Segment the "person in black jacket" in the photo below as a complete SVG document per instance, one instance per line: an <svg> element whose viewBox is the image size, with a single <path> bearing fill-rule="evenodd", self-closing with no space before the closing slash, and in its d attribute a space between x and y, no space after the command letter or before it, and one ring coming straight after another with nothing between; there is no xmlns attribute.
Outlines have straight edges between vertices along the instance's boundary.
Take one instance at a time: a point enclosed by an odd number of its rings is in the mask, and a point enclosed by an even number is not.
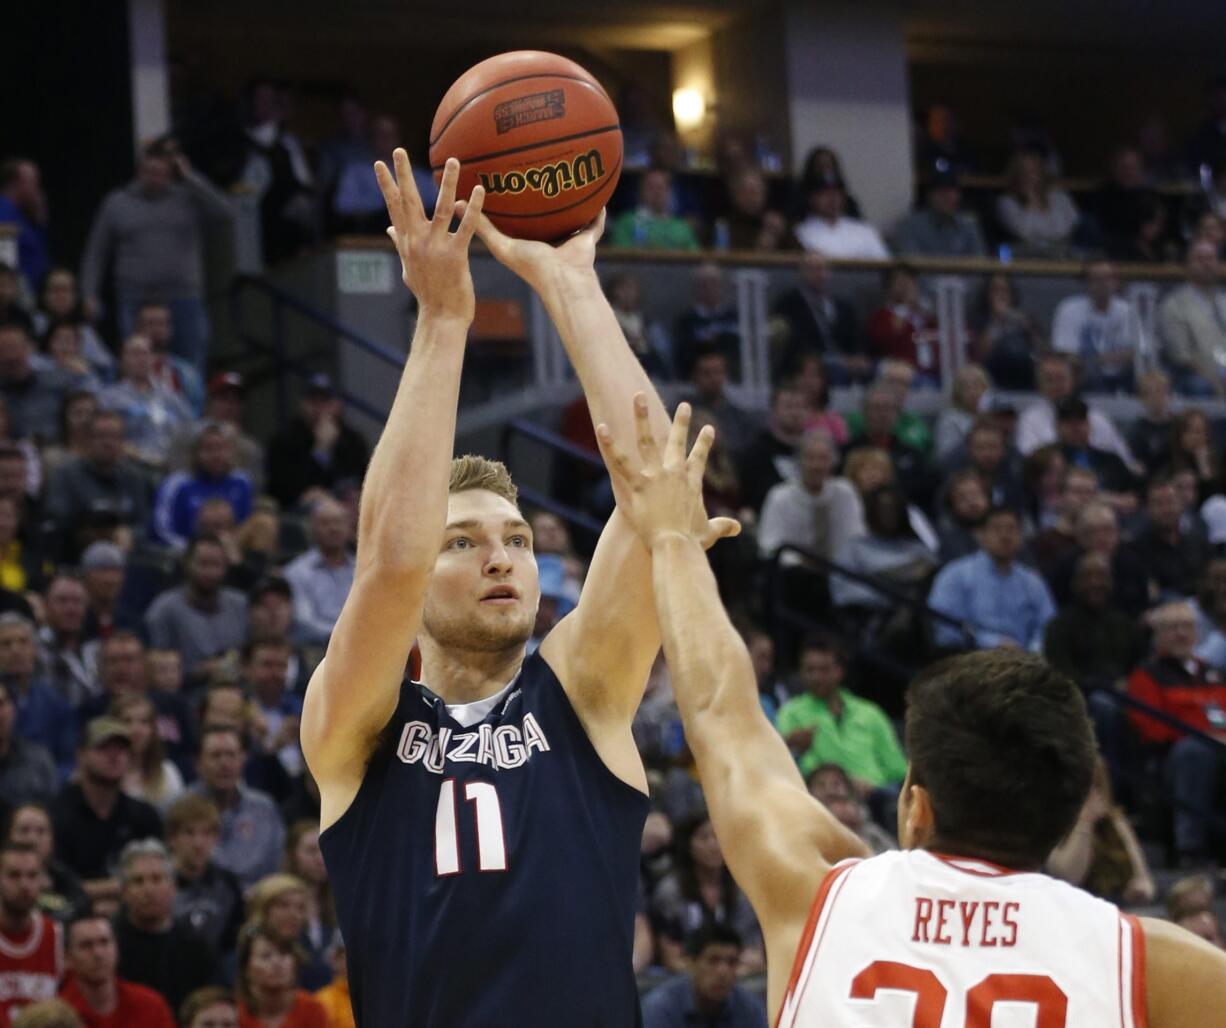
<svg viewBox="0 0 1226 1028"><path fill-rule="evenodd" d="M867 379L872 369L871 361L861 348L854 310L850 304L829 294L831 272L827 258L819 252L809 252L801 259L797 286L780 297L774 306L773 317L783 341L777 365L783 367L794 366L802 354L815 353L825 361L834 386Z"/></svg>
<svg viewBox="0 0 1226 1028"><path fill-rule="evenodd" d="M368 445L361 435L341 421L341 404L331 380L326 374L317 373L309 379L302 397L299 415L271 439L267 452L267 490L286 508L309 505L317 496L311 494L316 490L330 490L337 482L347 479L362 479L369 456Z"/></svg>

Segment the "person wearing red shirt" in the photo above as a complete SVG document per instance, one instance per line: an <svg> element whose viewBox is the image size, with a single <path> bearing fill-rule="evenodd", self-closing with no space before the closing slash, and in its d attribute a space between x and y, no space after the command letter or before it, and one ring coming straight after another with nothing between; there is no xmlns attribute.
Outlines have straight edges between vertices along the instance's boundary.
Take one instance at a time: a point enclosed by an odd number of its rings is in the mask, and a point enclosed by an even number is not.
<svg viewBox="0 0 1226 1028"><path fill-rule="evenodd" d="M6 843L0 850L0 1028L7 1028L18 1009L42 1000L53 998L63 973L63 950L61 930L58 924L36 909L44 878L42 861L33 847L18 843Z"/></svg>
<svg viewBox="0 0 1226 1028"><path fill-rule="evenodd" d="M1197 629L1196 614L1186 601L1164 604L1150 615L1154 636L1154 657L1133 671L1128 681L1128 694L1195 729L1226 741L1226 684L1219 673L1194 655ZM1135 732L1144 744L1165 748L1166 776L1173 790L1175 843L1183 864L1203 864L1209 848L1209 832L1218 773L1218 759L1214 748L1205 741L1135 710L1129 713Z"/></svg>
<svg viewBox="0 0 1226 1028"><path fill-rule="evenodd" d="M916 385L938 387L940 379L940 362L937 343L936 320L920 301L918 281L914 270L905 265L897 265L886 274L886 302L871 314L866 327L868 349L875 360L891 358L904 361L917 369Z"/></svg>
<svg viewBox="0 0 1226 1028"><path fill-rule="evenodd" d="M67 928L67 959L70 976L60 993L61 997L78 1012L86 1028L175 1028L175 1023L166 1001L153 990L117 978L118 950L110 921L93 914L85 914L70 922Z"/></svg>
<svg viewBox="0 0 1226 1028"><path fill-rule="evenodd" d="M329 1028L329 1018L323 1006L308 993L296 988L300 969L298 951L294 942L283 940L270 932L264 924L256 922L243 930L239 948L239 1028L265 1028L271 1024L281 1028Z"/></svg>

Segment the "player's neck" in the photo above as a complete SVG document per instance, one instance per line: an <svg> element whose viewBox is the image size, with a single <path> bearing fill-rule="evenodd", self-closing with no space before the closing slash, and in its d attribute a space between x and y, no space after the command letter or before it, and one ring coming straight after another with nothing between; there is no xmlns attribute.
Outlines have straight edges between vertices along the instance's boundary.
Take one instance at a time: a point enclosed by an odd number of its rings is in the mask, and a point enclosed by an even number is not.
<svg viewBox="0 0 1226 1028"><path fill-rule="evenodd" d="M1040 871L1042 866L1024 866L1024 862L1011 857L1007 854L988 850L981 847L959 843L935 836L922 845L923 849L932 854L950 858L981 861L1013 872Z"/></svg>
<svg viewBox="0 0 1226 1028"><path fill-rule="evenodd" d="M421 638L421 681L445 702L451 704L475 702L493 695L509 683L522 665L525 653L523 644L518 644L503 651L491 652L458 650L454 648L444 650L428 638Z"/></svg>

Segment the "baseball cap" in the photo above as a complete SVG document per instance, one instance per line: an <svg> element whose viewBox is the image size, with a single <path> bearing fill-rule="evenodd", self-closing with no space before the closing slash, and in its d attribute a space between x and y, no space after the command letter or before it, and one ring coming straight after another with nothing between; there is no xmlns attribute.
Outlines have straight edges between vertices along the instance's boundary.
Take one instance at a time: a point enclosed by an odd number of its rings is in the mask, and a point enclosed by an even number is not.
<svg viewBox="0 0 1226 1028"><path fill-rule="evenodd" d="M304 392L308 393L325 394L329 396L335 395L335 386L330 376L325 373L319 372L313 374L307 379Z"/></svg>
<svg viewBox="0 0 1226 1028"><path fill-rule="evenodd" d="M81 568L86 571L107 568L122 568L125 564L122 550L114 543L100 541L92 544L83 551L81 562Z"/></svg>
<svg viewBox="0 0 1226 1028"><path fill-rule="evenodd" d="M241 373L232 371L224 371L214 374L208 381L208 392L210 396L229 390L236 391L242 391L244 384Z"/></svg>
<svg viewBox="0 0 1226 1028"><path fill-rule="evenodd" d="M102 745L111 740L116 739L131 744L130 732L124 722L116 718L108 716L103 716L92 719L88 724L82 739L83 748L93 748Z"/></svg>

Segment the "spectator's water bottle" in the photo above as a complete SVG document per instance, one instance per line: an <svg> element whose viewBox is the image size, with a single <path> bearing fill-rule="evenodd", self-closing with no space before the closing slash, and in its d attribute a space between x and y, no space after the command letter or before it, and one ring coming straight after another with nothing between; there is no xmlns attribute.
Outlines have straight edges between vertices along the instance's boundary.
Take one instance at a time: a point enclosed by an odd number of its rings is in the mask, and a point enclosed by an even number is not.
<svg viewBox="0 0 1226 1028"><path fill-rule="evenodd" d="M714 224L713 243L714 248L718 250L727 250L731 247L730 228L727 218L717 218Z"/></svg>

